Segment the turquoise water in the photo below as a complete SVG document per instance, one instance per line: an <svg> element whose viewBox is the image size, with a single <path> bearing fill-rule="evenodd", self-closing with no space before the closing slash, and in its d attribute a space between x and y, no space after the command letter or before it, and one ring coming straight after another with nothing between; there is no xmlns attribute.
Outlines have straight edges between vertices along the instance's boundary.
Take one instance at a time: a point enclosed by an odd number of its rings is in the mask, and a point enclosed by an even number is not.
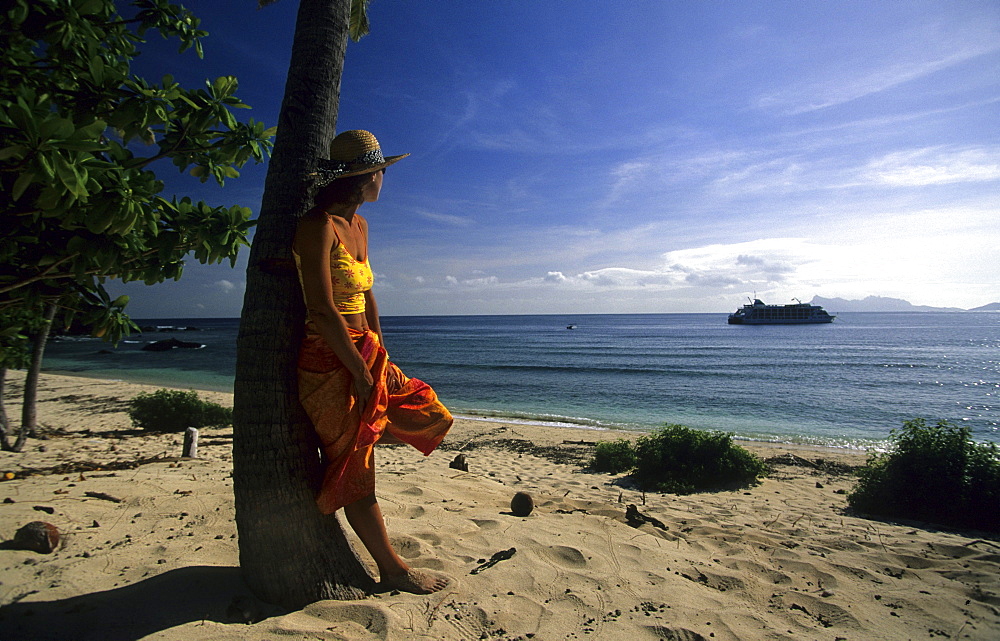
<svg viewBox="0 0 1000 641"><path fill-rule="evenodd" d="M921 417L933 422L943 419L970 426L976 439L1000 442L1000 313L844 313L828 326L732 326L719 314L385 317L382 325L389 353L408 375L429 381L455 414L503 420L550 423L595 428L649 430L668 422L731 432L743 438L852 447L877 445L906 420ZM45 370L201 389L232 390L237 319L141 320L139 325L197 326L197 330L147 332L114 349L94 339L54 341L47 352ZM205 348L153 353L140 350L147 341L172 337L204 344Z"/></svg>

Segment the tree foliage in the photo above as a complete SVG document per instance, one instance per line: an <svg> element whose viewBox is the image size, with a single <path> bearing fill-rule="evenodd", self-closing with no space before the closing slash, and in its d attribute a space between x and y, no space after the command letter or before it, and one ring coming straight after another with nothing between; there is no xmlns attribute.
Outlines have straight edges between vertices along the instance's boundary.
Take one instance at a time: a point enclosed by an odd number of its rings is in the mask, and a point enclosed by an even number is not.
<svg viewBox="0 0 1000 641"><path fill-rule="evenodd" d="M131 74L130 65L149 31L179 40L180 48L202 54L200 21L188 11L165 0L137 0L128 5L133 15L121 16L114 0L15 0L4 5L0 29L0 187L0 310L4 320L1 362L20 358L17 346L25 331L11 320L36 315L46 302L58 301L63 325L73 314L96 334L116 340L134 327L124 313L127 297L110 298L103 285L108 278L152 284L180 277L187 255L203 263L234 262L239 248L248 244L250 210L240 206L223 207L162 194L164 186L152 169L158 161L169 162L203 181L239 177L239 168L252 159L259 163L270 150L274 131L255 121L238 122L233 110L247 108L236 96L237 79L226 75L197 88L183 88L169 75L154 83Z"/></svg>
<svg viewBox="0 0 1000 641"><path fill-rule="evenodd" d="M977 443L971 439L971 430L965 426L958 426L942 421L929 427L922 418L904 422L902 429L892 431L890 451L873 455L859 474L859 481L848 496L849 505L860 512L887 517L913 519L960 527L971 527L1000 532L1000 447L992 443Z"/></svg>

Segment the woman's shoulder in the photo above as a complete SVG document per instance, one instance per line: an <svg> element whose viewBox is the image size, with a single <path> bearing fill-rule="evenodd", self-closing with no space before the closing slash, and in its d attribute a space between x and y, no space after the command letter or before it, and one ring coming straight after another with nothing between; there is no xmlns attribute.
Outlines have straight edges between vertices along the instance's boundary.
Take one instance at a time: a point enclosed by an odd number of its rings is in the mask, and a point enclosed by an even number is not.
<svg viewBox="0 0 1000 641"><path fill-rule="evenodd" d="M359 226L361 229L363 234L367 239L368 231L368 221L364 217L357 213L355 215L359 222Z"/></svg>
<svg viewBox="0 0 1000 641"><path fill-rule="evenodd" d="M329 239L333 234L330 228L328 215L321 209L315 207L299 218L293 243L293 251L300 254L303 247L312 244L322 246L330 243Z"/></svg>
<svg viewBox="0 0 1000 641"><path fill-rule="evenodd" d="M314 207L305 213L300 219L299 223L301 224L305 223L314 225L325 224L329 221L329 213L318 207Z"/></svg>

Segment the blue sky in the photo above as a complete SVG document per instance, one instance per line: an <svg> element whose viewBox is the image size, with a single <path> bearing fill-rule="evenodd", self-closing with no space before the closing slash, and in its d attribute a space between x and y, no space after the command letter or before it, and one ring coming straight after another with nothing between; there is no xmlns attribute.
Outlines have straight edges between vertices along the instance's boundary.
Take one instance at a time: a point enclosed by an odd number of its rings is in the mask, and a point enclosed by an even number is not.
<svg viewBox="0 0 1000 641"><path fill-rule="evenodd" d="M384 315L506 313L730 312L753 294L775 304L797 298L889 296L919 304L968 308L1000 301L1000 6L995 0L942 2L570 1L505 2L372 0L370 36L348 46L337 130L361 128L375 132L387 154L412 153L388 171L380 202L362 208L371 225L371 254L380 309ZM259 11L254 0L190 0L184 4L203 20L205 60L154 39L134 71L153 79L168 71L189 85L223 74L237 75L250 118L277 123L298 2L285 0ZM235 268L189 264L180 283L111 288L131 295L133 317L238 316L242 302L246 255ZM178 175L168 164L159 169L170 190L219 204L242 204L258 211L266 167L251 167L221 190Z"/></svg>

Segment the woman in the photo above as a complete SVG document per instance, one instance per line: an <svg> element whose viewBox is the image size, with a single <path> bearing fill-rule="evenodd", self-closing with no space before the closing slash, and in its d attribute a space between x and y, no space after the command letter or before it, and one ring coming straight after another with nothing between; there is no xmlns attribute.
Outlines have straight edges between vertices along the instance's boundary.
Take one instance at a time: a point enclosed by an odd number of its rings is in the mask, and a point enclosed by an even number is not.
<svg viewBox="0 0 1000 641"><path fill-rule="evenodd" d="M330 160L321 162L316 174L316 206L300 220L292 247L309 315L298 361L300 399L320 437L326 468L317 503L326 515L342 508L349 522L377 564L383 586L418 593L434 593L447 585L447 580L410 569L391 546L375 493L373 444L380 441L411 444L426 455L433 451L451 427L452 417L429 386L416 379L410 379L389 361L384 347L376 302L371 290L373 277L368 258L368 225L357 212L361 204L378 200L386 167L409 154L384 158L375 137L365 130L343 131L330 144Z"/></svg>

